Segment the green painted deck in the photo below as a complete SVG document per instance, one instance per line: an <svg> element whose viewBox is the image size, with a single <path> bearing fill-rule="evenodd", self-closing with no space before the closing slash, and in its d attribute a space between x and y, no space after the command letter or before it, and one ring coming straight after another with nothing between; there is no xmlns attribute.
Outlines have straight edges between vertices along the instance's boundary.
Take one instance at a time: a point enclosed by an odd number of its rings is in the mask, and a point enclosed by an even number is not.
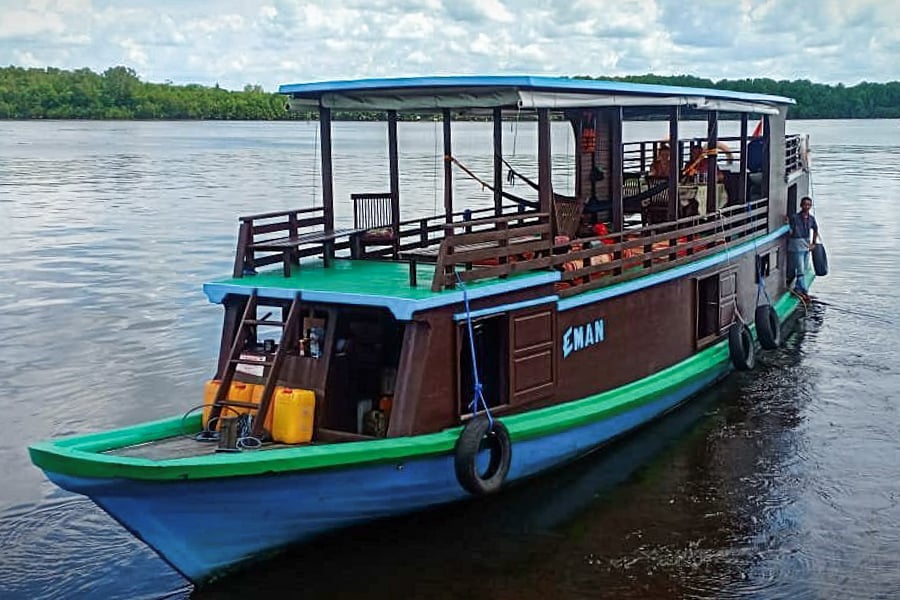
<svg viewBox="0 0 900 600"><path fill-rule="evenodd" d="M291 300L298 292L303 301L379 307L388 308L399 320L409 320L416 312L463 302L463 288L447 289L437 292L430 291L435 266L431 263L417 267L419 286L409 286L409 264L404 262L337 259L327 268L320 262L303 263L300 268L293 269L291 277L284 277L281 268L239 278L232 278L204 284L204 291L211 302L222 303L228 295L250 295L254 290L263 297ZM545 270L510 275L505 278L490 278L467 283L465 289L470 299L487 297L553 283L560 278L560 272Z"/></svg>

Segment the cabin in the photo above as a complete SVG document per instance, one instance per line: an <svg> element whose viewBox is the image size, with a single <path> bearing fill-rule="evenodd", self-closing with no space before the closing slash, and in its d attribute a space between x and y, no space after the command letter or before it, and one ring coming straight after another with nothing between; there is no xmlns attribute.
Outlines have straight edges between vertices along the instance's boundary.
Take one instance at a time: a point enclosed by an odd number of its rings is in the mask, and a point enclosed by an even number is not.
<svg viewBox="0 0 900 600"><path fill-rule="evenodd" d="M276 388L298 388L315 392L313 444L408 436L454 427L485 410L503 416L582 399L647 378L720 342L735 319L750 320L761 294L777 298L786 292L785 217L810 190L803 138L784 133L789 98L705 89L533 77L441 77L296 84L280 88L293 109L318 112L322 206L240 216L233 276L204 286L209 299L224 306L223 332L209 419L228 411L256 413L253 435L264 436ZM360 189L335 198L331 117L341 110L382 112L389 159L388 190ZM443 207L436 216L407 215L400 182L398 123L407 113L437 121L442 129ZM493 165L492 173L478 173L454 155L454 124L459 118L484 120L493 130L493 142L482 150ZM533 173L510 165L504 124L514 119L537 123L537 161ZM555 191L551 123L563 122L574 154L570 195ZM453 185L459 177L472 178L492 192L493 206L472 207ZM622 128L631 122L656 122L664 136L627 142ZM353 224L336 225L335 203L352 205ZM253 386L253 398L234 399L234 384ZM704 132L700 137L684 134L687 123L694 132L699 121ZM472 403L477 383L484 402Z"/></svg>

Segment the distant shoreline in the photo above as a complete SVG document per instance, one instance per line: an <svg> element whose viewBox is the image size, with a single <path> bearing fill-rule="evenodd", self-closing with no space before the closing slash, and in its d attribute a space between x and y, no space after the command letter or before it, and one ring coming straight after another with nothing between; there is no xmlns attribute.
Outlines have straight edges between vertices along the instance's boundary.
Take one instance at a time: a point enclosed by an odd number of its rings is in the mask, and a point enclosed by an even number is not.
<svg viewBox="0 0 900 600"><path fill-rule="evenodd" d="M0 120L181 121L249 121L310 120L315 118L316 110L294 114L286 110L284 95L266 92L259 85L247 85L241 92L193 84L177 85L142 82L132 69L122 66L112 67L100 74L85 68L72 71L51 68L24 68L11 66L0 68ZM788 110L790 120L855 119L900 119L900 81L881 83L862 83L852 86L819 84L806 80L784 81L757 78L751 79L714 81L687 75L663 76L649 74L605 79L636 83L721 89L783 96L795 99L797 103ZM335 111L334 121L383 121L383 116L376 113ZM430 120L431 115L401 113L401 120Z"/></svg>

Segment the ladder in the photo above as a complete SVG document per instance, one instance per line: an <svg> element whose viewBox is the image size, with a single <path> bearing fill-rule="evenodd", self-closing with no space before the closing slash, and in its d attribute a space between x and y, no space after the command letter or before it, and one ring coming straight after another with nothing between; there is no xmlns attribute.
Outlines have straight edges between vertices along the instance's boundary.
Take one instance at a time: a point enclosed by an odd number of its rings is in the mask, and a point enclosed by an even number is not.
<svg viewBox="0 0 900 600"><path fill-rule="evenodd" d="M273 394L284 358L290 345L285 338L288 332L296 331L296 324L300 314L300 293L295 294L292 300L286 321L269 320L267 316L260 320L256 319L256 310L258 303L257 293L255 289L248 299L241 320L234 337L226 366L209 415L208 422L218 418L225 407L256 409L257 413L253 421L250 435L259 439L263 432L263 427L270 407ZM259 403L228 400L228 396L237 368L240 364L248 364L270 368ZM249 328L259 325L274 326L283 328L283 336L271 361L262 362L240 358L240 354L244 350Z"/></svg>

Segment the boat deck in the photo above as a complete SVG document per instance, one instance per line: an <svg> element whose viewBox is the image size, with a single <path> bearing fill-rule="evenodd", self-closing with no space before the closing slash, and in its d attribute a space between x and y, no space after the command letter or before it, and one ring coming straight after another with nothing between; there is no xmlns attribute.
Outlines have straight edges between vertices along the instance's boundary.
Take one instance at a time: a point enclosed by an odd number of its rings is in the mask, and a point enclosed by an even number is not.
<svg viewBox="0 0 900 600"><path fill-rule="evenodd" d="M103 453L114 456L147 459L157 461L193 457L216 454L217 442L197 442L192 435L175 436L149 442L109 450ZM268 443L257 450L246 450L250 451L266 451L275 449L296 447L279 443Z"/></svg>
<svg viewBox="0 0 900 600"><path fill-rule="evenodd" d="M337 258L327 268L322 261L303 262L300 268L294 269L289 277L285 277L279 268L239 278L231 278L204 284L204 291L211 302L220 303L227 294L248 295L255 289L260 296L290 299L299 291L304 301L313 302L382 306L391 310L397 318L408 319L414 312L462 301L462 292L459 288L434 291L427 285L409 286L409 264L404 262L381 260L358 260ZM558 272L532 271L500 277L480 279L466 284L466 290L472 299L556 282L560 276ZM425 263L415 267L422 280L430 281L434 274L434 265Z"/></svg>

